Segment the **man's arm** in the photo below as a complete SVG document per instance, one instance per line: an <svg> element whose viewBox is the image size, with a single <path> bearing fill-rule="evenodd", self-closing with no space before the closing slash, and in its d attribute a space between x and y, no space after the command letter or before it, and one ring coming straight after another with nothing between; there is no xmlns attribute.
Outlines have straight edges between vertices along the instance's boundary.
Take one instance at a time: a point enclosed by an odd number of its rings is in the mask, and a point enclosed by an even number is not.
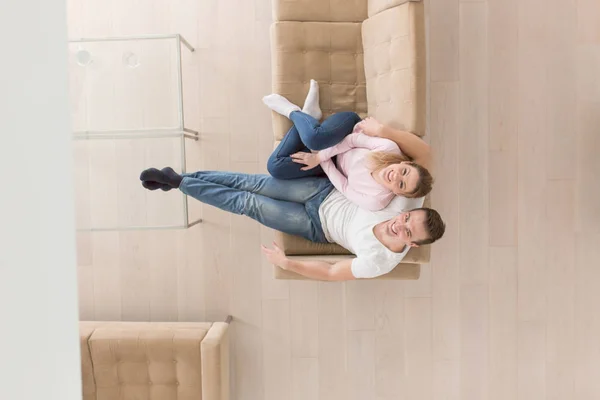
<svg viewBox="0 0 600 400"><path fill-rule="evenodd" d="M294 272L311 279L326 281L343 281L356 279L353 275L351 269L352 259L342 261L332 264L322 261L304 261L292 260L287 257L282 266L281 267L287 270Z"/></svg>
<svg viewBox="0 0 600 400"><path fill-rule="evenodd" d="M403 153L412 159L416 163L426 168L431 172L432 164L432 156L430 146L415 134L405 131L394 129L388 126L384 125L372 118L367 118L360 123L361 129L368 135L388 139L396 143Z"/></svg>
<svg viewBox="0 0 600 400"><path fill-rule="evenodd" d="M346 260L333 264L322 261L302 261L290 260L281 249L273 241L273 250L261 244L262 251L271 263L285 269L299 274L311 279L327 281L342 281L355 279L351 271L352 259Z"/></svg>

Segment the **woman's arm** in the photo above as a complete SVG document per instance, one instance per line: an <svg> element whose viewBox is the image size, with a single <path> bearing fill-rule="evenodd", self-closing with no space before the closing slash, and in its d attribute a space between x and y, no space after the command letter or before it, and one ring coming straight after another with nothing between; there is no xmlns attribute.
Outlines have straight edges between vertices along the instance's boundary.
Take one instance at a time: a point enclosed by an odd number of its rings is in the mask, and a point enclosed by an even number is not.
<svg viewBox="0 0 600 400"><path fill-rule="evenodd" d="M383 204L374 197L363 194L354 190L348 183L347 179L331 160L326 160L320 164L323 170L335 188L339 191L349 200L364 209L371 211L377 211L382 209L388 204Z"/></svg>
<svg viewBox="0 0 600 400"><path fill-rule="evenodd" d="M373 151L388 152L398 154L402 154L400 150L398 145L393 141L386 138L369 136L364 133L360 132L352 135L353 137L351 140L354 148L363 148L368 149Z"/></svg>
<svg viewBox="0 0 600 400"><path fill-rule="evenodd" d="M432 164L432 158L430 146L416 135L406 131L397 130L382 124L373 118L367 118L359 124L364 133L373 137L388 139L396 143L402 152L409 157L416 163L426 168L431 172Z"/></svg>
<svg viewBox="0 0 600 400"><path fill-rule="evenodd" d="M355 148L363 148L375 151L395 152L400 153L397 145L391 140L383 138L369 136L361 132L358 132L347 135L342 141L336 145L318 152L319 161L324 161Z"/></svg>
<svg viewBox="0 0 600 400"><path fill-rule="evenodd" d="M346 152L353 148L352 137L355 134L351 134L347 136L340 142L338 144L320 151L318 153L318 158L320 162L326 161L339 154L345 153Z"/></svg>

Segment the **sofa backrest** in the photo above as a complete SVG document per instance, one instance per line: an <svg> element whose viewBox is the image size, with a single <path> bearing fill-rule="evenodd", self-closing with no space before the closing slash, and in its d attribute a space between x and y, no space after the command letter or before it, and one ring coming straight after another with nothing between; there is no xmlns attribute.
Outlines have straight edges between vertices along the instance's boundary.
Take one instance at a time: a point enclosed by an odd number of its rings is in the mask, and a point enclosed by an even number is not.
<svg viewBox="0 0 600 400"><path fill-rule="evenodd" d="M368 107L368 114L383 123L392 127L412 132L420 136L425 135L426 121L426 61L424 8L422 2L409 2L402 5L387 9L367 19L362 25L362 35Z"/></svg>

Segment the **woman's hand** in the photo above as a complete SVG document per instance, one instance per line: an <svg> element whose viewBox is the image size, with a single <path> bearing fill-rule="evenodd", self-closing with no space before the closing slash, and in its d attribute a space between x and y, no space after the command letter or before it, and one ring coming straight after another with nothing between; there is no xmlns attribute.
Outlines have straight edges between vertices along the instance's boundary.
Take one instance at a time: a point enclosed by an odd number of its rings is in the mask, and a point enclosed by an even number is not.
<svg viewBox="0 0 600 400"><path fill-rule="evenodd" d="M281 248L279 248L273 241L273 249L269 249L267 246L261 245L262 252L264 253L270 263L278 266L284 269L288 269L286 264L287 258L285 254Z"/></svg>
<svg viewBox="0 0 600 400"><path fill-rule="evenodd" d="M309 153L303 152L299 152L291 155L293 162L305 165L307 166L300 169L304 171L309 170L314 168L320 164L320 159L317 152Z"/></svg>
<svg viewBox="0 0 600 400"><path fill-rule="evenodd" d="M369 136L376 137L381 137L381 134L383 126L380 122L375 119L371 117L367 117L357 125L363 132Z"/></svg>

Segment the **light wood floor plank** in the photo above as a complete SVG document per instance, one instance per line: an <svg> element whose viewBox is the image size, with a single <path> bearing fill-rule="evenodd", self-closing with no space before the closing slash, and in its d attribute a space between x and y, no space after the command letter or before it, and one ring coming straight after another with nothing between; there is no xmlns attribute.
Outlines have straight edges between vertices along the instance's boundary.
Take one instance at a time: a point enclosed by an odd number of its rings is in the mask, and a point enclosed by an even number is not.
<svg viewBox="0 0 600 400"><path fill-rule="evenodd" d="M547 60L551 44L549 39L548 18L546 2L535 0L519 1L519 43L518 47L519 75L518 192L518 377L518 398L544 399L546 395L546 332L547 300L546 270L547 260L545 237L542 233L546 228L547 177L546 160L547 154L548 100L551 84L548 79Z"/></svg>
<svg viewBox="0 0 600 400"><path fill-rule="evenodd" d="M263 339L262 343L263 355L263 371L264 399L268 400L291 399L292 366L291 353L290 330L290 309L289 300L263 300L262 305L263 309L262 334Z"/></svg>
<svg viewBox="0 0 600 400"><path fill-rule="evenodd" d="M155 235L147 235L144 245L145 251L147 255L146 262L148 266L149 278L149 291L151 294L149 304L151 321L176 321L179 319L178 312L179 308L178 293L180 281L178 278L178 272L180 261L183 255L179 252L184 249L180 245L182 241L179 235L174 235L169 232L162 232L161 234ZM199 272L195 281L197 291L200 292L203 283ZM166 268L163 266L171 264L172 268ZM202 300L202 295L197 297Z"/></svg>
<svg viewBox="0 0 600 400"><path fill-rule="evenodd" d="M347 338L343 284L337 283L319 283L319 316L318 321L319 351L319 399L345 399L350 395L347 385L348 368L346 348Z"/></svg>
<svg viewBox="0 0 600 400"><path fill-rule="evenodd" d="M121 272L119 257L120 242L118 233L110 232L94 233L94 239L92 247L93 267L94 311L93 320L106 321L122 319L122 308L121 301L122 293Z"/></svg>
<svg viewBox="0 0 600 400"><path fill-rule="evenodd" d="M548 50L548 31L545 26L546 14L538 12L545 2L535 0L519 2L519 111L518 164L519 168L518 183L518 209L519 219L518 223L519 267L519 319L525 321L542 321L547 313L545 299L546 289L544 284L546 257L544 236L539 234L545 230L545 213L547 197L546 151L547 145L547 97L544 93L548 90L547 67L546 59ZM535 22L531 20L535 14Z"/></svg>
<svg viewBox="0 0 600 400"><path fill-rule="evenodd" d="M446 82L459 80L459 0L439 1L431 0L427 9L429 20L429 54L431 67L430 76L432 82Z"/></svg>
<svg viewBox="0 0 600 400"><path fill-rule="evenodd" d="M484 400L487 396L488 378L488 262L489 207L488 172L488 70L487 7L486 3L460 3L460 79L459 182L460 243L459 247L460 265L460 371L469 372L460 374L460 391L462 399Z"/></svg>
<svg viewBox="0 0 600 400"><path fill-rule="evenodd" d="M517 321L517 247L490 247L490 274L489 307L489 381L488 399L493 400L517 399L517 346L518 342Z"/></svg>
<svg viewBox="0 0 600 400"><path fill-rule="evenodd" d="M380 286L375 299L375 365L375 387L377 398L381 400L394 398L405 391L406 383L406 359L404 338L406 330L405 317L405 299L403 293L403 286L401 282L386 281Z"/></svg>
<svg viewBox="0 0 600 400"><path fill-rule="evenodd" d="M151 316L150 309L151 288L148 255L145 251L145 233L133 232L124 232L120 233L120 244L119 265L121 265L121 282L122 292L121 296L122 312L122 319L128 321L149 321Z"/></svg>
<svg viewBox="0 0 600 400"><path fill-rule="evenodd" d="M546 245L548 249L548 262L546 267L548 288L561 288L557 290L549 290L547 294L546 361L546 388L547 398L556 400L570 398L574 398L574 377L572 370L575 363L574 323L575 297L575 207L575 180L555 180L549 182L548 189L553 195L549 197L547 205L547 222Z"/></svg>
<svg viewBox="0 0 600 400"><path fill-rule="evenodd" d="M595 182L600 172L600 160L597 155L600 148L597 132L600 125L600 116L598 109L600 102L589 102L578 99L577 143L576 182L577 191L576 220L577 225L576 228L578 232L587 233L596 233L600 232L600 227L598 223L600 219L600 187ZM597 53L600 55L600 46Z"/></svg>
<svg viewBox="0 0 600 400"><path fill-rule="evenodd" d="M237 319L232 326L231 339L232 347L231 352L233 376L231 380L232 398L243 400L252 400L258 398L264 398L265 394L264 380L263 344L262 330L261 325L253 325Z"/></svg>
<svg viewBox="0 0 600 400"><path fill-rule="evenodd" d="M552 179L574 179L573 171L563 165L568 164L576 157L576 135L575 131L577 116L577 0L553 0L546 2L547 10L548 25L552 27L549 31L549 47L564 49L560 52L549 50L547 60L547 84L551 94L548 98L547 121L547 130L545 134L548 138L547 147L547 178Z"/></svg>
<svg viewBox="0 0 600 400"><path fill-rule="evenodd" d="M600 293L597 287L597 283L600 279L600 270L597 266L600 253L598 243L600 243L600 234L591 235L583 234L575 236L576 244L575 284L575 355L573 372L574 378L574 397L583 399L596 397L600 391L600 344L597 339L600 334L600 316L594 309L590 308L590 304L598 304L600 300Z"/></svg>
<svg viewBox="0 0 600 400"><path fill-rule="evenodd" d="M460 343L459 318L460 314L459 291L460 275L459 252L459 224L460 217L456 211L459 207L459 189L457 183L458 169L460 153L458 147L459 123L459 83L438 83L431 83L431 145L434 151L436 170L436 182L432 194L432 204L442 215L446 223L446 231L443 239L432 247L431 266L432 315L433 391L434 399L443 398L456 400L460 399Z"/></svg>
<svg viewBox="0 0 600 400"><path fill-rule="evenodd" d="M314 333L318 332L319 314L319 307L318 282L299 282L290 282L290 297L290 328L291 352L293 357L298 358L318 358L319 343L318 336Z"/></svg>
<svg viewBox="0 0 600 400"><path fill-rule="evenodd" d="M594 0L577 0L577 12L578 18L577 22L578 32L578 39L580 43L585 44L589 43L600 44L600 4Z"/></svg>
<svg viewBox="0 0 600 400"><path fill-rule="evenodd" d="M372 330L375 326L375 296L380 287L380 282L374 281L365 281L357 280L344 283L344 287L346 310L346 328L351 331L354 330Z"/></svg>
<svg viewBox="0 0 600 400"><path fill-rule="evenodd" d="M545 362L546 350L545 340L546 328L544 322L526 321L518 321L518 391L517 398L540 400L545 399L547 395L545 382L546 376L546 366Z"/></svg>
<svg viewBox="0 0 600 400"><path fill-rule="evenodd" d="M349 391L349 399L358 400L375 398L375 332L372 330L357 330L348 332L347 352L348 354L348 369L347 384Z"/></svg>
<svg viewBox="0 0 600 400"><path fill-rule="evenodd" d="M427 298L407 298L405 301L405 312L406 332L405 336L406 358L406 384L404 392L408 398L429 399L433 399L432 384L432 349L431 326L431 299Z"/></svg>
<svg viewBox="0 0 600 400"><path fill-rule="evenodd" d="M518 115L518 2L514 0L502 1L488 1L488 25L489 77L489 178L489 245L494 246L517 246L517 199Z"/></svg>
<svg viewBox="0 0 600 400"><path fill-rule="evenodd" d="M291 395L292 400L319 400L319 386L318 382L319 378L319 366L318 359L314 358L292 358L292 386Z"/></svg>

